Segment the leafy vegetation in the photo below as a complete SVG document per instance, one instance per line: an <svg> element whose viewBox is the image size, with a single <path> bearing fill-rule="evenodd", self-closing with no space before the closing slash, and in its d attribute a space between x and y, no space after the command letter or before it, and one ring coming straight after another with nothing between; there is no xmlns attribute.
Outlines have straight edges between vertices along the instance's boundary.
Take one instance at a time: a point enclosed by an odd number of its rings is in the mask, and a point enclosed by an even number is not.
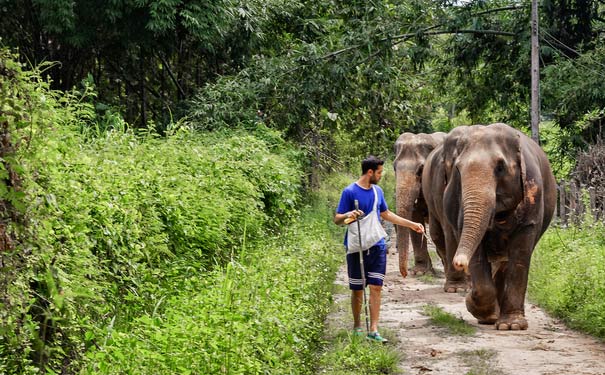
<svg viewBox="0 0 605 375"><path fill-rule="evenodd" d="M433 305L425 305L423 308L423 314L430 317L431 323L447 329L451 334L462 335L474 335L476 331L474 327L465 322L462 318L456 317L450 313L444 311L441 307Z"/></svg>
<svg viewBox="0 0 605 375"><path fill-rule="evenodd" d="M330 350L323 354L319 362L319 369L318 373L333 374L340 374L344 375L349 374L393 374L398 373L399 354L387 345L379 345L366 339L364 336L353 336L348 330L340 330L331 341Z"/></svg>
<svg viewBox="0 0 605 375"><path fill-rule="evenodd" d="M418 0L412 1L391 0L368 2L270 0L223 0L213 2L170 0L103 2L95 1L61 2L42 0L33 1L6 1L0 9L0 36L5 44L20 50L20 60L35 65L44 61L58 61L44 69L55 88L94 87L99 96L86 99L94 106L96 119L101 122L121 114L130 126L152 128L162 135L173 123L183 121L198 129L253 129L260 118L269 128L281 131L305 153L305 171L310 186L318 187L316 171L355 166L355 158L370 153L387 156L396 137L404 131L450 130L455 125L504 121L520 129L529 127L529 0L518 2L495 0L462 2ZM602 70L603 50L599 45L603 27L604 6L595 0L541 1L542 115L564 130L561 153L573 155L578 148L583 148L598 135L605 101L597 79Z"/></svg>
<svg viewBox="0 0 605 375"><path fill-rule="evenodd" d="M334 243L325 240L330 235L299 220L287 229L300 215L301 200L299 155L274 131L259 126L253 134L240 132L201 134L181 126L168 138L159 138L151 131L138 134L128 130L111 129L91 136L79 132L81 122L94 116L91 107L83 102L77 92L66 95L50 90L37 73L23 73L8 55L3 55L3 118L14 140L28 140L4 159L22 178L22 190L5 189L3 199L18 208L26 218L24 225L9 228L15 239L2 254L2 329L0 337L0 367L3 373L78 372L83 368L92 373L112 372L134 366L133 371L152 372L151 366L177 372L186 363L197 363L201 373L214 372L214 366L232 366L242 372L261 372L290 365L308 369L329 299L329 289L335 268ZM157 348L174 343L189 354L162 357ZM317 212L327 216L325 205ZM275 283L275 274L280 274L280 284ZM142 363L132 357L149 359Z"/></svg>
<svg viewBox="0 0 605 375"><path fill-rule="evenodd" d="M553 226L545 233L533 254L528 287L528 293L531 298L556 316L562 319L571 327L576 328L600 338L605 338L605 287L603 283L605 275L605 227L600 223L591 228L583 227L575 227L564 229Z"/></svg>
<svg viewBox="0 0 605 375"><path fill-rule="evenodd" d="M140 373L240 373L251 374L274 373L311 374L315 365L313 354L317 351L323 329L323 321L330 307L331 284L339 259L333 249L337 247L334 241L326 241L330 236L329 229L318 220L317 211L311 212L309 207L302 215L308 219L293 224L280 237L264 242L262 246L250 247L246 244L239 248L240 253L224 266L202 274L194 271L180 281L179 288L165 297L153 311L136 317L130 326L111 331L105 345L87 353L89 363L83 373L98 374L113 374L117 372ZM320 211L322 215L326 214L325 209Z"/></svg>
<svg viewBox="0 0 605 375"><path fill-rule="evenodd" d="M506 121L523 130L529 122L529 1L371 1L222 0L213 2L173 0L75 1L0 1L0 44L20 51L16 56L0 48L0 372L5 373L146 372L150 368L186 373L185 363L200 371L310 373L334 263L332 234L318 228L331 228L330 218L338 193L319 190L321 172L335 170L357 171L360 158L371 153L388 159L394 141L402 131L447 131L460 124ZM603 36L603 5L596 0L541 1L542 113L542 141L558 178L566 178L576 167L576 152L600 141L605 99L600 80L605 53L599 42ZM578 228L548 231L535 254L529 293L572 324L603 338L602 243L602 227L589 231ZM393 371L391 355L385 354L373 370ZM341 352L365 353L365 347L343 341ZM338 177L329 177L327 183L344 187ZM304 205L319 201L310 212Z"/></svg>

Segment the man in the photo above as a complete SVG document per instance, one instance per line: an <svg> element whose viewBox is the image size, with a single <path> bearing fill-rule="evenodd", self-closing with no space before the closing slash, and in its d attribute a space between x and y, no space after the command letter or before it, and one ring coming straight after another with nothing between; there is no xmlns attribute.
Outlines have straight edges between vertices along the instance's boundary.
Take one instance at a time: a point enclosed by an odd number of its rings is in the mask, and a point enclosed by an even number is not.
<svg viewBox="0 0 605 375"><path fill-rule="evenodd" d="M369 215L378 214L381 218L394 224L407 227L419 233L424 233L423 225L403 218L390 211L387 206L382 189L376 185L382 177L384 161L370 155L368 158L362 161L362 174L358 180L352 183L343 190L333 221L338 225L348 224L357 225L356 220ZM378 333L378 324L380 309L381 292L386 269L386 260L387 250L384 236L367 250L363 251L363 261L366 284L370 287L370 331L366 337L375 341L384 343L388 341ZM344 240L345 245L349 250L347 254L347 263L349 282L349 287L352 291L351 301L354 323L354 335L363 335L360 317L363 300L363 290L365 286L362 281L359 251L351 252L348 240L350 228ZM357 210L355 206L355 199L360 204ZM359 242L359 238L355 237L350 240Z"/></svg>

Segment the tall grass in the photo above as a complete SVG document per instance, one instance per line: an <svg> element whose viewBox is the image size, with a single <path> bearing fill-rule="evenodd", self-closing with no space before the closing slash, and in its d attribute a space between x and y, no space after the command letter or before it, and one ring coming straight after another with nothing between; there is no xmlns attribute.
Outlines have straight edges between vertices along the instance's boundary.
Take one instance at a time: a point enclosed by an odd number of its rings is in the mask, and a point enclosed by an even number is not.
<svg viewBox="0 0 605 375"><path fill-rule="evenodd" d="M240 247L240 257L206 274L192 275L183 281L182 288L165 299L161 313L143 315L137 318L128 330L113 331L104 346L89 353L89 362L84 373L97 374L132 373L149 374L311 374L314 368L314 354L319 346L325 317L330 308L332 283L340 258L335 250L338 246L330 232L330 228L323 225L324 215L315 210L318 206L303 211L304 221L298 221L288 227L280 237L269 239L257 247Z"/></svg>
<svg viewBox="0 0 605 375"><path fill-rule="evenodd" d="M538 303L556 316L562 319L570 326L601 338L605 338L605 229L600 222L591 226L562 229L554 225L545 233L533 254L528 287L528 291L530 298Z"/></svg>
<svg viewBox="0 0 605 375"><path fill-rule="evenodd" d="M261 125L249 132L196 133L184 127L172 129L169 137L129 130L127 125L94 128L95 112L82 93L61 93L50 90L37 72L24 73L3 50L1 65L2 112L15 144L15 154L4 158L22 182L22 190L4 188L2 198L11 202L26 219L24 226L11 226L11 248L0 254L1 307L0 312L0 372L10 374L57 373L180 373L297 373L311 367L309 359L317 342L327 306L339 245L331 240L333 228L324 224L332 214L325 204L302 199L300 153L284 142L279 134ZM315 209L319 226L301 220L300 212L306 205Z"/></svg>

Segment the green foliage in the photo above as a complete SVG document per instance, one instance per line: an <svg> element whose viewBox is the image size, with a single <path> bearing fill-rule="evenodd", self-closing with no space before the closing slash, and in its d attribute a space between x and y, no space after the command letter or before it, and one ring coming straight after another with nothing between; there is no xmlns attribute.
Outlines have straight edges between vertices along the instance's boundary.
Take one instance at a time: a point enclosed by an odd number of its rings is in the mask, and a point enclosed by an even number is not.
<svg viewBox="0 0 605 375"><path fill-rule="evenodd" d="M237 72L254 53L260 53L263 46L273 44L265 35L280 34L285 26L274 18L286 18L300 6L298 1L280 0L265 1L247 0L184 1L180 0L66 1L42 0L28 1L3 1L0 10L0 36L2 43L20 50L22 60L35 65L50 59L62 63L47 70L52 79L54 88L69 90L90 76L98 87L99 97L97 105L119 110L129 123L144 127L157 122L162 128L172 121L172 112L177 113L181 101L191 96L197 87L214 80L217 76ZM66 66L78 68L60 68Z"/></svg>
<svg viewBox="0 0 605 375"><path fill-rule="evenodd" d="M363 336L353 336L350 332L342 330L335 337L331 348L321 356L319 363L320 373L336 374L340 374L344 375L349 374L393 374L398 373L399 354L387 345L377 344L368 340Z"/></svg>
<svg viewBox="0 0 605 375"><path fill-rule="evenodd" d="M308 173L312 174L319 170L329 171L363 155L369 154L388 155L397 136L405 130L418 131L429 131L432 93L426 86L425 78L415 74L412 52L413 45L404 41L392 42L389 38L419 19L430 19L432 10L398 3L357 3L346 6L307 4L292 15L292 25L312 24L314 32L311 38L306 28L296 30L291 39L272 55L255 59L236 75L225 77L204 87L189 103L189 121L197 128L221 128L242 125L249 128L257 121L264 121L268 126L281 130L285 137L298 143L309 159Z"/></svg>
<svg viewBox="0 0 605 375"><path fill-rule="evenodd" d="M576 162L575 155L569 152L572 136L570 136L568 130L563 130L554 122L549 121L540 123L540 134L541 146L547 155L551 165L554 174L557 180L563 179L567 179Z"/></svg>
<svg viewBox="0 0 605 375"><path fill-rule="evenodd" d="M517 6L504 7L501 1L473 1L459 7L454 7L447 13L449 17L444 20L444 26L454 34L443 42L443 51L436 66L438 71L439 87L448 104L444 108L454 108L458 111L466 110L473 124L486 124L492 122L505 122L518 127L529 123L529 113L528 109L530 80L529 69L529 38L530 34L529 25L529 7ZM454 33L461 29L478 31L474 33ZM498 32L512 32L514 35L497 35ZM484 33L483 30L490 30L496 33Z"/></svg>
<svg viewBox="0 0 605 375"><path fill-rule="evenodd" d="M552 313L563 320L570 326L601 338L605 338L605 288L603 282L605 274L605 229L601 223L594 225L590 230L573 227L566 229L561 229L553 226L545 233L533 254L528 287L529 296L535 301Z"/></svg>
<svg viewBox="0 0 605 375"><path fill-rule="evenodd" d="M458 113L454 113L455 105L450 105L450 111L446 111L446 109L442 107L438 108L436 112L432 121L433 130L447 133L454 128L458 126L472 124L471 120L468 116L466 109Z"/></svg>
<svg viewBox="0 0 605 375"><path fill-rule="evenodd" d="M112 331L131 331L131 324L142 317L163 314L171 296L179 296L183 283L230 262L237 262L240 248L259 243L289 224L299 214L301 177L297 154L275 132L260 128L253 134L234 132L219 134L200 134L183 127L173 129L170 138L160 138L152 132L138 135L131 131L113 128L92 137L80 134L81 122L94 119L94 110L74 93L64 95L50 90L37 73L22 73L7 54L1 59L4 120L16 142L15 156L7 159L11 170L18 171L23 187L22 193L14 195L14 207L21 206L25 225L11 227L16 239L10 248L0 254L3 266L0 283L3 287L0 340L0 367L3 373L27 374L37 371L76 372L87 359L82 356L90 348L103 346ZM293 264L300 270L313 268ZM190 294L182 299L195 300Z"/></svg>
<svg viewBox="0 0 605 375"><path fill-rule="evenodd" d="M34 208L33 217L40 221L36 245L53 257L59 286L65 295L75 297L70 305L80 310L66 316L66 323L80 315L95 317L111 316L111 324L119 328L142 313L154 310L172 289L177 289L182 278L209 269L214 264L223 264L244 239L255 241L265 236L270 229L286 224L297 211L299 179L294 164L277 155L272 155L264 142L249 135L237 135L221 140L186 134L165 140L153 139L140 140L131 134L111 133L89 145L74 145L62 153L50 148L45 150L36 169L39 175L32 187L33 201L42 203ZM76 300L80 289L88 291L94 298L83 298L84 306ZM93 302L106 301L104 307ZM86 305L92 311L83 311Z"/></svg>
<svg viewBox="0 0 605 375"><path fill-rule="evenodd" d="M135 318L130 326L112 330L106 344L87 354L88 364L84 372L93 374L134 373L194 373L204 374L219 373L254 374L276 373L285 374L312 374L315 367L314 354L318 347L323 329L323 321L329 310L331 301L330 295L334 274L341 259L336 237L329 233L334 226L326 226L323 219L331 214L324 201L313 200L303 212L300 220L295 222L278 238L268 239L259 246L252 246L247 241L235 250L238 255L225 265L203 275L194 269L180 280L180 286L158 302L159 307Z"/></svg>
<svg viewBox="0 0 605 375"><path fill-rule="evenodd" d="M430 317L431 323L445 328L452 334L467 336L473 336L476 332L476 328L468 324L462 319L444 311L441 307L433 305L425 305L423 308L423 314Z"/></svg>
<svg viewBox="0 0 605 375"><path fill-rule="evenodd" d="M544 95L544 105L546 109L563 129L568 129L569 134L568 147L583 147L587 143L594 143L595 139L602 131L603 110L605 106L605 90L598 83L602 78L605 59L605 48L599 47L592 51L587 52L575 59L570 59L563 57L556 59L554 63L543 70L544 81L542 85L542 91Z"/></svg>
<svg viewBox="0 0 605 375"><path fill-rule="evenodd" d="M33 197L29 189L33 171L30 163L47 147L53 148L57 146L56 139L47 139L48 130L58 127L67 126L86 117L90 110L88 105L80 102L74 93L63 95L49 90L47 84L39 77L46 64L33 71L24 72L15 61L17 57L0 48L0 120L3 132L2 156L3 162L2 198L3 248L0 252L0 285L2 305L0 311L0 368L3 373L31 373L44 368L50 357L60 355L73 349L76 344L69 338L73 328L68 325L58 328L55 323L64 312L74 308L65 303L65 299L78 298L75 294L66 294L56 285L57 270L55 266L57 258L47 251L43 243L36 243L38 230L42 232L48 229L31 215L32 206L52 204L53 195L49 194ZM85 285L88 280L82 280Z"/></svg>

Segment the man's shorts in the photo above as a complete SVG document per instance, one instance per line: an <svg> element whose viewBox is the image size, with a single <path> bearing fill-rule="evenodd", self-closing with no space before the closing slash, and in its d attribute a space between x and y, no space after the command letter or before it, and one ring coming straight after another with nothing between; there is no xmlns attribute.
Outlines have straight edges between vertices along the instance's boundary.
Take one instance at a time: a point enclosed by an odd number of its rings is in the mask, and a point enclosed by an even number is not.
<svg viewBox="0 0 605 375"><path fill-rule="evenodd" d="M363 252L363 262L366 280L366 284L382 286L383 284L386 271L386 261L387 251L386 244L374 246ZM352 290L362 290L363 281L361 277L361 268L359 258L359 253L354 253L350 254L347 254L347 263L349 283L349 288Z"/></svg>

